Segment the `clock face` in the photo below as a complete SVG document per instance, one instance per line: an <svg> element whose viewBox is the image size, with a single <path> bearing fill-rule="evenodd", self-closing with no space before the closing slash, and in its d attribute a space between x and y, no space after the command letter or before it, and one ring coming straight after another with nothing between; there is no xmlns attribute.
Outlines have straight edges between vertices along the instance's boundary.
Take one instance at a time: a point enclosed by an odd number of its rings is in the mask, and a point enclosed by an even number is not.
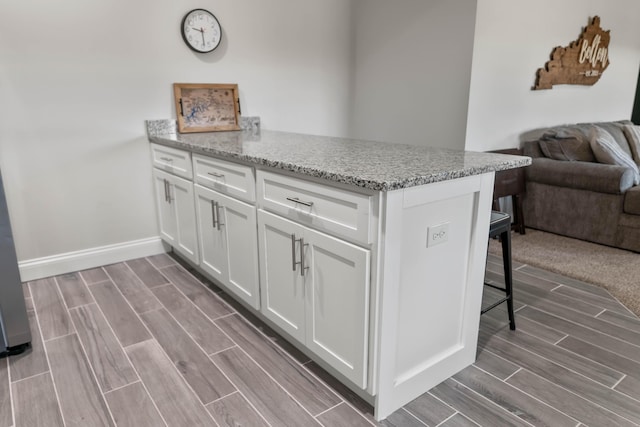
<svg viewBox="0 0 640 427"><path fill-rule="evenodd" d="M213 51L220 44L221 38L221 27L218 21L214 15L208 11L203 9L194 9L186 14L182 21L181 28L182 37L189 48L200 53L205 53Z"/></svg>

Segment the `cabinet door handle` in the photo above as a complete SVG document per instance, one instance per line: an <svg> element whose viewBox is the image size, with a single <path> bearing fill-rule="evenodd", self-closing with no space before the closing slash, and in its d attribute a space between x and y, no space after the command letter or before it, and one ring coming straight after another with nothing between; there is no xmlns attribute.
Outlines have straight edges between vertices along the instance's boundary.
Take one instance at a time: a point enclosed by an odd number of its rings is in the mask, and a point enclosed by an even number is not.
<svg viewBox="0 0 640 427"><path fill-rule="evenodd" d="M171 185L170 181L167 180L167 201L170 205L171 204L173 199L172 200L171 191Z"/></svg>
<svg viewBox="0 0 640 427"><path fill-rule="evenodd" d="M167 202L167 183L166 179L163 179L164 190L165 202Z"/></svg>
<svg viewBox="0 0 640 427"><path fill-rule="evenodd" d="M165 202L169 203L169 194L168 181L165 179L163 179L164 185L165 198Z"/></svg>
<svg viewBox="0 0 640 427"><path fill-rule="evenodd" d="M160 161L161 160L168 162L173 162L174 159L166 157L160 157Z"/></svg>
<svg viewBox="0 0 640 427"><path fill-rule="evenodd" d="M211 216L212 222L211 226L214 228L216 228L216 201L215 203L212 199L211 204Z"/></svg>
<svg viewBox="0 0 640 427"><path fill-rule="evenodd" d="M207 172L208 175L218 178L222 178L226 175L217 173L211 172Z"/></svg>
<svg viewBox="0 0 640 427"><path fill-rule="evenodd" d="M305 274L305 270L310 267L305 267L304 262L304 247L309 245L304 243L304 238L296 239L295 234L291 234L292 256L292 271L296 272L296 265L300 264L300 273L303 278ZM299 253L300 257L300 261L296 261L296 242L300 241L300 248Z"/></svg>
<svg viewBox="0 0 640 427"><path fill-rule="evenodd" d="M301 276L304 277L305 275L305 270L309 268L310 267L305 267L304 258L304 247L308 245L304 243L304 239L300 237L300 258Z"/></svg>
<svg viewBox="0 0 640 427"><path fill-rule="evenodd" d="M292 257L292 271L296 272L296 264L298 264L295 259L296 257L295 243L296 244L295 234L291 234Z"/></svg>
<svg viewBox="0 0 640 427"><path fill-rule="evenodd" d="M295 198L287 197L286 196L286 200L309 207L313 206L313 202L309 202L303 201L296 197Z"/></svg>
<svg viewBox="0 0 640 427"><path fill-rule="evenodd" d="M220 230L220 226L223 225L220 221L220 206L218 202L215 202L216 219L217 225L217 230Z"/></svg>

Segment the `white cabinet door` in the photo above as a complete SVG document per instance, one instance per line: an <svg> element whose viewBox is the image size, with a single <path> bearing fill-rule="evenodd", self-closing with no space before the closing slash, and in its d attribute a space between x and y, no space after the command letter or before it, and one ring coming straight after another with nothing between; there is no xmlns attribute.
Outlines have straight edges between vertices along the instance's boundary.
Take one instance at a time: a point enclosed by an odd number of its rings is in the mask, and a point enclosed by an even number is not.
<svg viewBox="0 0 640 427"><path fill-rule="evenodd" d="M219 216L219 207L217 207L217 193L197 185L195 186L196 210L200 240L200 267L215 279L222 283L225 282L227 275L227 256L222 232L219 228L216 217Z"/></svg>
<svg viewBox="0 0 640 427"><path fill-rule="evenodd" d="M300 264L294 264L300 260L300 236L304 228L292 222L266 212L259 209L258 214L258 229L260 264L261 306L262 313L269 319L301 343L305 343L305 329L304 278L300 272Z"/></svg>
<svg viewBox="0 0 640 427"><path fill-rule="evenodd" d="M154 179L156 187L156 200L158 207L161 236L177 251L194 264L198 264L198 243L194 199L193 185L191 181L154 169Z"/></svg>
<svg viewBox="0 0 640 427"><path fill-rule="evenodd" d="M173 179L170 188L170 203L174 204L176 215L178 238L176 249L189 260L197 265L198 261L198 240L194 201L193 182L177 177L172 177Z"/></svg>
<svg viewBox="0 0 640 427"><path fill-rule="evenodd" d="M259 310L260 304L260 293L258 265L258 248L256 210L255 206L247 204L219 193L219 219L223 233L228 260L227 269L227 281L228 289L254 308Z"/></svg>
<svg viewBox="0 0 640 427"><path fill-rule="evenodd" d="M198 226L200 233L200 266L228 290L256 309L260 307L257 244L256 211L255 207L201 186L195 185Z"/></svg>
<svg viewBox="0 0 640 427"><path fill-rule="evenodd" d="M174 247L177 241L177 225L175 213L173 205L169 203L169 195L170 175L154 168L153 171L153 175L155 190L155 196L157 208L159 226L160 230L161 238Z"/></svg>
<svg viewBox="0 0 640 427"><path fill-rule="evenodd" d="M350 380L364 389L367 385L368 329L369 314L370 264L370 251L308 228L304 236L304 243L308 244L305 255L309 268L306 273L307 290L306 307L306 346Z"/></svg>
<svg viewBox="0 0 640 427"><path fill-rule="evenodd" d="M361 388L366 388L367 377L370 267L370 251L295 223L259 209L258 213L262 307L263 314L302 343L335 369Z"/></svg>

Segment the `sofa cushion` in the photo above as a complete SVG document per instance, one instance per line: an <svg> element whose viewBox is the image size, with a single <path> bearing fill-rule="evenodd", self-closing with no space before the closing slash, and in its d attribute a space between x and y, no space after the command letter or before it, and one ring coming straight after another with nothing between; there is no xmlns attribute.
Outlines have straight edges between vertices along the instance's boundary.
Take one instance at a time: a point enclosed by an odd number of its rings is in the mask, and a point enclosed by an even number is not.
<svg viewBox="0 0 640 427"><path fill-rule="evenodd" d="M631 157L621 149L609 132L598 126L593 126L591 132L591 147L598 162L602 163L622 166L631 169L634 177L634 185L640 184L640 170Z"/></svg>
<svg viewBox="0 0 640 427"><path fill-rule="evenodd" d="M633 159L635 160L636 164L640 165L640 126L631 125L627 125L623 127L624 133L628 141L632 154Z"/></svg>
<svg viewBox="0 0 640 427"><path fill-rule="evenodd" d="M628 214L640 215L640 186L635 186L627 191L625 194L624 208L624 212Z"/></svg>
<svg viewBox="0 0 640 427"><path fill-rule="evenodd" d="M595 125L607 131L624 152L631 156L632 156L628 141L623 130L624 126L634 124L628 120L621 120L619 121L587 123L577 125L589 138L590 136L591 127Z"/></svg>
<svg viewBox="0 0 640 427"><path fill-rule="evenodd" d="M595 157L588 141L581 140L575 137L561 138L543 137L539 142L540 148L545 157L557 160L570 161L576 161L595 162Z"/></svg>

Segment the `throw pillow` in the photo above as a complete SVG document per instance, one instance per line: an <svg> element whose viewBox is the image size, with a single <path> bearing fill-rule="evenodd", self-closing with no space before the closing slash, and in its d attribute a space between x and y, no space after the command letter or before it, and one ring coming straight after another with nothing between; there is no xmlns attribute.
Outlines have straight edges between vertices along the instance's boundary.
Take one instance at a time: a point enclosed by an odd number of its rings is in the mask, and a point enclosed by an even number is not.
<svg viewBox="0 0 640 427"><path fill-rule="evenodd" d="M588 141L582 141L577 138L573 138L543 137L539 142L540 149L546 157L557 160L570 161L579 161L592 162L596 160Z"/></svg>
<svg viewBox="0 0 640 427"><path fill-rule="evenodd" d="M601 128L608 132L618 144L622 149L622 150L630 156L632 156L627 139L624 134L623 129L624 125L632 124L632 122L628 121L618 121L600 122L596 122L589 124L577 125L581 127L584 126L585 130L587 136L590 136L590 131L591 127L596 126Z"/></svg>
<svg viewBox="0 0 640 427"><path fill-rule="evenodd" d="M640 184L640 171L638 167L631 157L621 149L609 132L601 128L594 126L591 130L591 147L598 162L606 164L617 165L626 167L632 170L634 177L634 185Z"/></svg>
<svg viewBox="0 0 640 427"><path fill-rule="evenodd" d="M628 142L634 159L636 164L640 165L640 126L631 125L627 125L623 127L623 131Z"/></svg>
<svg viewBox="0 0 640 427"><path fill-rule="evenodd" d="M550 137L563 139L566 138L575 138L579 140L589 142L589 136L588 131L586 134L579 128L575 125L564 125L555 127L548 130L543 134L543 137Z"/></svg>

